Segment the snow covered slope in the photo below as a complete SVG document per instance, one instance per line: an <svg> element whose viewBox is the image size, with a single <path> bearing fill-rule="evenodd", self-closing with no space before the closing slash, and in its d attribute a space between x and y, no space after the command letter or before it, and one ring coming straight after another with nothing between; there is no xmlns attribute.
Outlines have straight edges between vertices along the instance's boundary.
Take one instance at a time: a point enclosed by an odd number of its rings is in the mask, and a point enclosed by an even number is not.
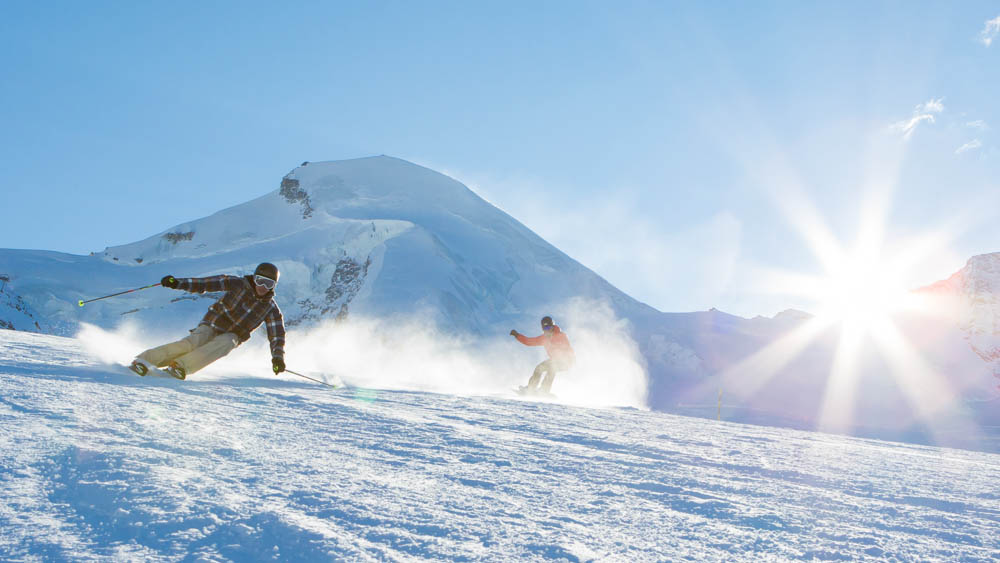
<svg viewBox="0 0 1000 563"><path fill-rule="evenodd" d="M1000 556L1000 456L704 420L629 409L590 409L501 398L353 388L333 391L298 378L218 373L186 382L134 377L92 358L80 340L0 330L0 560L113 560L480 561L555 560L581 561L746 560L997 560Z"/></svg>

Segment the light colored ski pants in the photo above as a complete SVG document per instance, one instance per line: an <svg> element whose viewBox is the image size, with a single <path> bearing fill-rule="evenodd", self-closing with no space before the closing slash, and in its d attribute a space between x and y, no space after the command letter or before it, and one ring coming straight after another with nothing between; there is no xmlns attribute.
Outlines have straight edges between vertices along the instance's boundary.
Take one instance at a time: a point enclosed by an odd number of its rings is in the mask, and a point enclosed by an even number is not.
<svg viewBox="0 0 1000 563"><path fill-rule="evenodd" d="M550 392L555 376L558 371L563 371L567 370L571 367L569 363L562 361L557 361L550 358L538 364L528 382L527 388L532 389L537 389L543 373L545 374L544 380L541 381L541 389L546 392Z"/></svg>
<svg viewBox="0 0 1000 563"><path fill-rule="evenodd" d="M210 326L201 324L186 337L180 340L147 350L138 355L137 357L158 367L164 367L175 361L189 375L225 356L239 345L239 338L233 333L218 333Z"/></svg>

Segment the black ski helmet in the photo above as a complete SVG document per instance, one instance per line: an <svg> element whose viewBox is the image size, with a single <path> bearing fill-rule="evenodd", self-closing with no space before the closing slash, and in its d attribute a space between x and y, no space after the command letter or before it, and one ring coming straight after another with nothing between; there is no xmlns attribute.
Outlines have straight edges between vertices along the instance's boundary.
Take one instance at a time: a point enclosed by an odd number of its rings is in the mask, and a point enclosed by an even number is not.
<svg viewBox="0 0 1000 563"><path fill-rule="evenodd" d="M553 326L555 324L550 316L546 316L541 319L541 325L543 329L549 328Z"/></svg>
<svg viewBox="0 0 1000 563"><path fill-rule="evenodd" d="M279 276L279 272L277 267L273 264L265 262L258 265L253 275L259 275L273 280L277 283Z"/></svg>

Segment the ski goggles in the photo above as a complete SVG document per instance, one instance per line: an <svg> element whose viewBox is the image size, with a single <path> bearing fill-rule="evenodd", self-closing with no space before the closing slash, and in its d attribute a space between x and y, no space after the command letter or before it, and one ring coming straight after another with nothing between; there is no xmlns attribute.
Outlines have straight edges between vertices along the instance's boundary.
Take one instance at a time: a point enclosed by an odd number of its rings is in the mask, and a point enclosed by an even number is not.
<svg viewBox="0 0 1000 563"><path fill-rule="evenodd" d="M550 330L555 326L552 324L543 324L542 326L542 330Z"/></svg>
<svg viewBox="0 0 1000 563"><path fill-rule="evenodd" d="M271 279L264 276L258 275L254 275L253 278L255 284L259 286L263 287L269 290L274 288L276 284L276 280Z"/></svg>

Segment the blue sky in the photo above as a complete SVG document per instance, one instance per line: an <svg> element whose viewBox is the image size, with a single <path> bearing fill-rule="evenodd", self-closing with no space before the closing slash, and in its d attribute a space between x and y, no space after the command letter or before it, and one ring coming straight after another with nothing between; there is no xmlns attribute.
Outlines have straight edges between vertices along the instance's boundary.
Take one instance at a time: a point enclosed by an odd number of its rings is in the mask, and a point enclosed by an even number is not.
<svg viewBox="0 0 1000 563"><path fill-rule="evenodd" d="M914 240L937 239L905 276L914 287L948 277L972 255L1000 250L1000 105L1000 3L880 2L669 3L665 2L349 2L3 3L0 7L0 171L4 189L0 247L46 249L81 254L145 238L178 223L204 216L277 188L282 176L301 162L389 154L453 175L628 293L664 311L716 308L746 316L816 306L814 299L766 287L771 269L821 275L824 266L807 234L815 223L846 248L858 240L869 200L878 200L886 255L906 251Z"/></svg>

